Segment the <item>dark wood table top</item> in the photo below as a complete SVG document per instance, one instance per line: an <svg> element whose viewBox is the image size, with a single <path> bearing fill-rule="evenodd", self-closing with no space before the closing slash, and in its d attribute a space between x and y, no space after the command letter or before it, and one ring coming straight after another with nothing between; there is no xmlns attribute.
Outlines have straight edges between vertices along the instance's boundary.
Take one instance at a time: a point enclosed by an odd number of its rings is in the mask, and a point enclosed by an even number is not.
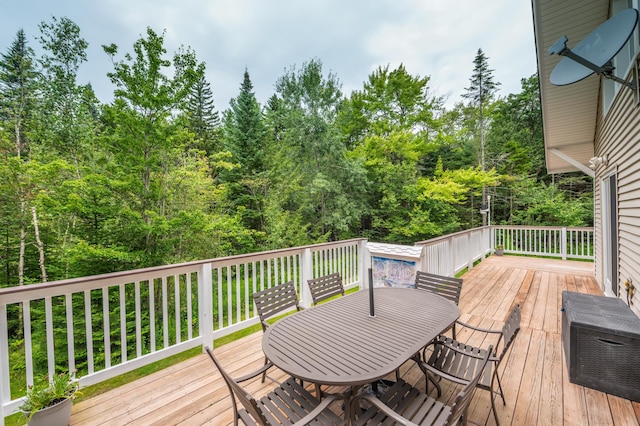
<svg viewBox="0 0 640 426"><path fill-rule="evenodd" d="M265 355L279 368L293 376L318 384L333 385L360 385L371 382L393 372L431 340L453 323L460 315L459 309L454 303L428 291L402 288L375 288L374 295L375 317L369 316L369 291L362 290L283 318L268 328L264 336L262 345Z"/></svg>

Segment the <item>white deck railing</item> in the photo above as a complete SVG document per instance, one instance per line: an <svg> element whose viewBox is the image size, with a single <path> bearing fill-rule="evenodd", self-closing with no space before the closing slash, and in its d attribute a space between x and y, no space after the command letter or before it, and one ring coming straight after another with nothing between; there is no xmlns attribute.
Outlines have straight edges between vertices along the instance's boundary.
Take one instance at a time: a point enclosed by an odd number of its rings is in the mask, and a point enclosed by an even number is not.
<svg viewBox="0 0 640 426"><path fill-rule="evenodd" d="M537 227L515 226L494 226L494 246L503 245L505 253L534 256L557 257L564 259L594 259L594 228L578 227L571 228L561 227Z"/></svg>
<svg viewBox="0 0 640 426"><path fill-rule="evenodd" d="M77 373L81 386L88 386L195 347L213 344L213 340L258 323L251 296L256 291L291 280L296 283L302 306L312 305L306 280L333 272L341 272L346 288L363 286L366 268L371 267L366 239L344 241L207 260L17 287L0 289L0 426L4 425L4 416L16 411L24 394L26 385L33 383L34 377L55 372L56 365ZM593 228L576 228L492 226L478 228L416 243L424 247L420 270L445 275L454 275L491 254L497 244L503 244L506 253L567 258L593 259Z"/></svg>
<svg viewBox="0 0 640 426"><path fill-rule="evenodd" d="M296 283L302 306L311 305L307 279L340 271L346 288L362 285L366 248L366 239L344 241L123 272L17 287L0 289L0 425L4 425L4 416L15 412L21 403L26 385L33 383L35 377L53 374L57 365L76 373L82 387L94 384L197 346L211 345L213 340L259 322L251 297L254 292L291 280Z"/></svg>
<svg viewBox="0 0 640 426"><path fill-rule="evenodd" d="M441 275L453 276L465 269L473 268L474 263L493 253L498 245L502 245L505 253L517 255L553 257L558 257L564 260L569 259L594 259L594 235L593 228L577 227L573 228L559 227L496 226L487 226L460 232L416 243L424 247L422 270Z"/></svg>
<svg viewBox="0 0 640 426"><path fill-rule="evenodd" d="M415 243L424 247L422 267L423 271L446 276L453 276L465 269L472 269L475 262L482 259L491 253L493 245L491 244L492 236L491 227L481 227Z"/></svg>

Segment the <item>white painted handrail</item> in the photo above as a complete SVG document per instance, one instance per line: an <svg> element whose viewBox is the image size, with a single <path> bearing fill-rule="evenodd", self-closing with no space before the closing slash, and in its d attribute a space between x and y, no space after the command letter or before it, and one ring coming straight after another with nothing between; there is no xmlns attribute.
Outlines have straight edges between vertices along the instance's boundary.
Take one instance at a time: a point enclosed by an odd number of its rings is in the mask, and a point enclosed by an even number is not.
<svg viewBox="0 0 640 426"><path fill-rule="evenodd" d="M22 384L33 384L35 376L53 374L61 359L67 358L65 368L76 372L82 386L91 385L195 347L212 346L213 340L259 322L251 297L254 292L291 280L295 282L303 306L310 306L311 302L306 279L334 272L340 272L346 288L362 286L366 253L366 239L343 241L178 264L16 287L0 289L0 425L4 425L4 417L16 411L24 394L16 389ZM44 364L35 364L34 360L45 360Z"/></svg>

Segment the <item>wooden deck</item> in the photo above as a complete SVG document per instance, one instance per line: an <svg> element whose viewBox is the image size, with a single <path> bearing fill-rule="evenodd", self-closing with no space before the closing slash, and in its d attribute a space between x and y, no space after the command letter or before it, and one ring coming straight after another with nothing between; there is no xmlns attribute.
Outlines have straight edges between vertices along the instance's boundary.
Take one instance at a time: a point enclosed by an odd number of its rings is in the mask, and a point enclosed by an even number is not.
<svg viewBox="0 0 640 426"><path fill-rule="evenodd" d="M514 303L520 303L522 312L522 328L503 367L502 381L506 397L506 406L497 400L498 414L501 424L526 425L638 425L640 421L640 403L634 402L569 383L561 342L561 292L565 290L601 295L592 273L593 264L589 263L505 256L501 257L492 256L465 275L460 305L463 321L487 327L499 327ZM73 406L71 425L129 424L142 425L232 425L233 414L227 388L207 355L201 355ZM261 332L214 350L231 375L236 377L262 365ZM477 390L468 417L475 422L490 425L495 423L490 411L489 392ZM424 377L416 366L409 362L403 366L403 377L424 390ZM273 383L261 384L259 379L246 387L257 396L273 387ZM458 328L458 338L484 345L478 336ZM451 398L457 388L443 382L443 398ZM271 376L277 379L284 376L276 370Z"/></svg>

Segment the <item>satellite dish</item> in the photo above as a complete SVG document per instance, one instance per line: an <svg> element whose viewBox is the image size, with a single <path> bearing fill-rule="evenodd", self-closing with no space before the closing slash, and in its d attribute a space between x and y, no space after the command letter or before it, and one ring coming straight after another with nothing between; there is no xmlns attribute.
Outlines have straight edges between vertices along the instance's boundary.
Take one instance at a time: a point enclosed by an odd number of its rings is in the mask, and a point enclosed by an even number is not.
<svg viewBox="0 0 640 426"><path fill-rule="evenodd" d="M557 54L565 57L557 65L551 74L550 79L551 83L558 86L567 85L580 81L594 73L616 81L635 90L637 86L637 82L630 83L613 75L614 66L610 62L622 48L631 36L636 26L638 19L638 11L634 9L626 9L604 22L588 35L571 50L566 47L567 37L563 36L549 48L549 54Z"/></svg>

